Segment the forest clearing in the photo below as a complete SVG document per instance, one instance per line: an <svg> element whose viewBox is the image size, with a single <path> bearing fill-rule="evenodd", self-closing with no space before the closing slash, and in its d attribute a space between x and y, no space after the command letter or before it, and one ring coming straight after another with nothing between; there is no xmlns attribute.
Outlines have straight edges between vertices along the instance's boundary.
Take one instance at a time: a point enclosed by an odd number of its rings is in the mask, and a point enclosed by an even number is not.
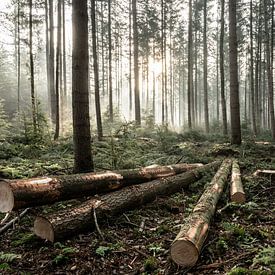
<svg viewBox="0 0 275 275"><path fill-rule="evenodd" d="M0 274L129 274L154 275L186 274L275 275L275 131L274 98L274 1L270 0L183 0L0 0Z"/></svg>

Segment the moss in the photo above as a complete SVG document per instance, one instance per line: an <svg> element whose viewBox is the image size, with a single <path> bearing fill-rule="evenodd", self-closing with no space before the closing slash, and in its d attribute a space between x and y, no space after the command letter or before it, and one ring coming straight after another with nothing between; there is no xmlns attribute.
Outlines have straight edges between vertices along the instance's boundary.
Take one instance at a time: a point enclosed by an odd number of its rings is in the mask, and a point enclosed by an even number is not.
<svg viewBox="0 0 275 275"><path fill-rule="evenodd" d="M146 259L144 263L144 270L148 272L150 272L156 270L158 266L158 262L155 257L150 257Z"/></svg>

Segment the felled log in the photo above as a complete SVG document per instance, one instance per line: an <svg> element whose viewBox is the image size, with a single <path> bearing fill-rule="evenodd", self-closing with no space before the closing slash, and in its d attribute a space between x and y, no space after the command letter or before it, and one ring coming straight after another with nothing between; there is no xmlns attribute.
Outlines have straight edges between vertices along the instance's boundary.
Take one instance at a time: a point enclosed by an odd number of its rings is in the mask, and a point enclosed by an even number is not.
<svg viewBox="0 0 275 275"><path fill-rule="evenodd" d="M254 174L254 176L263 177L270 179L273 182L275 182L275 170L257 170Z"/></svg>
<svg viewBox="0 0 275 275"><path fill-rule="evenodd" d="M186 267L190 267L194 266L197 261L204 242L207 236L208 231L211 219L214 215L217 203L222 193L228 177L230 173L231 169L232 161L228 159L224 160L220 168L200 198L192 213L189 216L182 225L181 229L172 244L170 250L170 254L173 261L179 265Z"/></svg>
<svg viewBox="0 0 275 275"><path fill-rule="evenodd" d="M244 203L246 199L245 198L245 194L243 189L241 177L240 168L237 161L235 160L234 159L232 166L231 184L230 189L230 193L231 201L238 203Z"/></svg>
<svg viewBox="0 0 275 275"><path fill-rule="evenodd" d="M95 219L93 213L95 210L97 219L100 222L107 217L113 217L131 209L135 208L152 201L159 195L168 195L179 191L202 177L205 173L209 173L213 170L218 168L221 162L214 162L201 167L200 167L188 172L166 178L157 179L143 184L130 186L124 188L118 191L104 195L100 197L91 199L76 207L52 214L36 217L34 224L34 231L36 235L42 238L53 242L57 239L61 239L79 233L88 229L90 230L95 227Z"/></svg>
<svg viewBox="0 0 275 275"><path fill-rule="evenodd" d="M198 163L192 164L186 164L182 163L173 165L165 166L147 167L135 169L115 171L113 172L109 171L98 173L91 173L70 175L42 177L24 180L9 181L0 181L0 212L4 213L16 209L53 203L59 201L109 192L123 187L129 185L143 183L157 178L170 176L190 170L204 165Z"/></svg>

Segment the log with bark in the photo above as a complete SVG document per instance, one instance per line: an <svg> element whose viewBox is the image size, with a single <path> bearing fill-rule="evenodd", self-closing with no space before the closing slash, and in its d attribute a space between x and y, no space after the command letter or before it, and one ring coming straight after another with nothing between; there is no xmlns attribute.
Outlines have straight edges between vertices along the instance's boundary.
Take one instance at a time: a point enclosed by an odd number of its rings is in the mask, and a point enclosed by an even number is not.
<svg viewBox="0 0 275 275"><path fill-rule="evenodd" d="M275 183L275 170L257 170L254 174L254 176L263 177L268 178L271 182Z"/></svg>
<svg viewBox="0 0 275 275"><path fill-rule="evenodd" d="M230 193L231 201L238 203L244 203L246 199L245 198L245 194L243 189L241 177L240 168L238 164L237 160L234 160L232 166L231 184L230 189Z"/></svg>
<svg viewBox="0 0 275 275"><path fill-rule="evenodd" d="M130 210L152 201L159 195L168 195L177 192L203 177L205 173L209 173L218 168L221 162L214 162L201 167L200 167L182 174L177 175L165 178L157 179L143 184L130 186L124 188L118 191L104 195L100 197L91 199L74 208L64 210L64 211L44 216L39 216L35 219L34 226L34 231L36 235L42 238L53 242L57 239L61 239L84 231L88 229L92 230L95 226L94 210L96 213L97 220L100 222L107 217L113 217L122 213L128 210Z"/></svg>
<svg viewBox="0 0 275 275"><path fill-rule="evenodd" d="M220 168L200 198L197 204L190 215L183 224L180 231L173 242L171 246L170 253L172 260L179 265L186 267L190 267L194 266L197 261L204 242L207 236L208 231L211 219L214 215L216 208L217 203L222 193L228 177L230 173L231 169L232 161L226 158L223 162Z"/></svg>
<svg viewBox="0 0 275 275"><path fill-rule="evenodd" d="M97 194L104 193L116 190L128 185L143 183L155 179L175 175L204 165L198 163L190 164L182 163L173 165L148 167L126 170L99 172L101 173L92 173L57 176L52 176L36 178L24 180L17 180L8 182L0 181L0 212L4 213L21 208L49 204L59 201L71 199L86 196L91 196Z"/></svg>

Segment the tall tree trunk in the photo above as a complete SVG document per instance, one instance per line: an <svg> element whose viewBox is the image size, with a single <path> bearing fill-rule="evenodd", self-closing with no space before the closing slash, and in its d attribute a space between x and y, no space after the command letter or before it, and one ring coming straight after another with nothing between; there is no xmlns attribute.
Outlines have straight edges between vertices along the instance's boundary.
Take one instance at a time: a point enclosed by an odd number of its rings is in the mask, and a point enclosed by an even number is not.
<svg viewBox="0 0 275 275"><path fill-rule="evenodd" d="M20 18L21 18L20 4L20 0L17 0L17 110L19 117L20 115L20 109L21 85L21 40L21 22Z"/></svg>
<svg viewBox="0 0 275 275"><path fill-rule="evenodd" d="M271 130L272 139L275 140L275 126L274 105L273 84L272 66L271 62L272 58L272 55L270 50L270 31L268 28L268 5L267 0L264 0L264 11L265 31L265 35L266 41L265 45L266 49L266 66L268 85L268 89L269 109L269 115ZM272 6L272 18L273 16L273 10L274 6ZM272 41L271 45L273 45ZM273 23L273 18L272 21ZM271 31L273 30L272 28Z"/></svg>
<svg viewBox="0 0 275 275"><path fill-rule="evenodd" d="M59 105L60 99L60 71L61 63L60 65L61 57L61 18L61 0L58 0L57 17L57 37L56 56L56 75L55 79L56 83L55 82L56 106L56 120L55 129L54 140L56 140L59 138L60 130L60 103Z"/></svg>
<svg viewBox="0 0 275 275"><path fill-rule="evenodd" d="M108 70L109 76L109 117L111 122L113 122L113 96L112 77L112 36L111 38L112 33L111 28L112 28L111 11L111 0L108 0L108 45L109 43L108 47L109 65L109 72Z"/></svg>
<svg viewBox="0 0 275 275"><path fill-rule="evenodd" d="M238 65L237 58L238 54L237 47L238 47L237 43L236 20L236 12L237 0L230 0L229 3L229 55L230 77L230 100L231 122L231 144L241 144L241 138L240 115L239 94L238 71Z"/></svg>
<svg viewBox="0 0 275 275"><path fill-rule="evenodd" d="M256 118L255 105L255 101L254 82L254 65L253 46L253 19L252 0L250 0L250 88L251 94L252 120L252 126L253 132L256 136L257 135Z"/></svg>
<svg viewBox="0 0 275 275"><path fill-rule="evenodd" d="M193 42L192 31L193 33L192 26L192 0L189 0L189 14L188 33L188 91L187 95L188 99L188 126L190 130L192 128L191 105L191 99L193 92Z"/></svg>
<svg viewBox="0 0 275 275"><path fill-rule="evenodd" d="M91 136L90 129L89 106L88 79L88 68L89 64L88 53L88 23L87 4L87 0L72 0L72 18L73 40L72 67L72 97L73 119L74 156L74 168L75 172L84 172L93 170L93 163L91 151Z"/></svg>
<svg viewBox="0 0 275 275"><path fill-rule="evenodd" d="M129 117L131 120L133 105L132 107L133 102L132 93L132 7L131 9L132 4L131 0L129 0Z"/></svg>
<svg viewBox="0 0 275 275"><path fill-rule="evenodd" d="M34 132L38 131L37 130L37 123L36 104L34 82L34 66L33 47L33 23L32 4L32 0L29 0L29 48L30 68L30 72L31 92L31 102L32 116Z"/></svg>
<svg viewBox="0 0 275 275"><path fill-rule="evenodd" d="M54 14L53 1L48 1L49 7L49 31L50 29L49 36L49 81L50 91L51 105L50 103L51 117L52 123L55 124L56 116L56 97L55 92L54 73L54 56L55 52L54 47Z"/></svg>
<svg viewBox="0 0 275 275"><path fill-rule="evenodd" d="M203 37L204 45L203 49L204 55L204 113L205 127L206 133L209 133L209 118L208 99L208 84L207 80L208 74L208 65L207 58L208 60L207 54L208 56L207 49L207 40L206 36L207 32L207 0L204 0L204 30Z"/></svg>
<svg viewBox="0 0 275 275"><path fill-rule="evenodd" d="M221 95L222 118L223 122L223 134L226 135L228 134L227 123L227 112L226 108L225 91L225 83L224 64L224 12L225 0L221 0L221 24L220 43L220 67Z"/></svg>
<svg viewBox="0 0 275 275"><path fill-rule="evenodd" d="M63 81L64 87L63 85L64 91L63 90L64 95L64 102L63 107L67 108L67 74L66 57L66 22L65 5L65 0L62 0L62 17L63 35L62 39L63 41L62 45L63 43Z"/></svg>
<svg viewBox="0 0 275 275"><path fill-rule="evenodd" d="M134 74L135 84L134 88L135 100L135 120L137 124L137 125L141 125L141 121L140 104L140 100L139 81L139 73L138 54L138 34L137 17L137 13L136 0L132 0L133 23L133 33L134 53Z"/></svg>
<svg viewBox="0 0 275 275"><path fill-rule="evenodd" d="M92 32L92 39L93 57L94 77L95 98L96 116L97 126L98 140L102 140L103 136L102 124L101 115L100 93L99 90L99 79L98 62L97 49L96 28L96 14L95 1L97 0L91 0L91 12Z"/></svg>

